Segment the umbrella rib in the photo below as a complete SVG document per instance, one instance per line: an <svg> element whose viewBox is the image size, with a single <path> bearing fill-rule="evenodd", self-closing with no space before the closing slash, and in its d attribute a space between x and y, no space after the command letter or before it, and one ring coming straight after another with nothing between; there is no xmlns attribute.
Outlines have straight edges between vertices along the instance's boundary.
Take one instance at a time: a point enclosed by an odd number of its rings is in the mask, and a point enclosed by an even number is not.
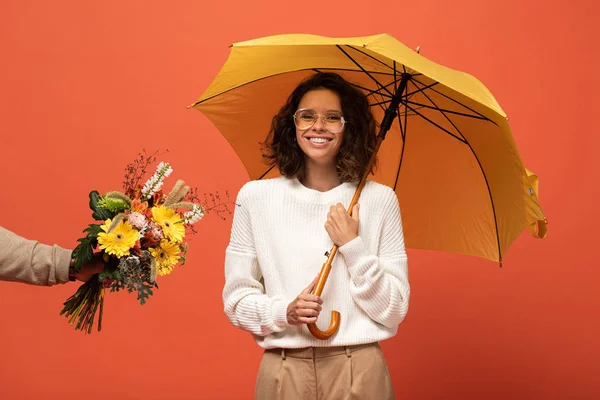
<svg viewBox="0 0 600 400"><path fill-rule="evenodd" d="M448 134L461 142L465 144L468 144L465 139L459 137L445 128L420 113L409 105L405 103L405 107L409 109L418 115L431 124L435 126Z"/></svg>
<svg viewBox="0 0 600 400"><path fill-rule="evenodd" d="M395 76L393 81L383 86L383 88L387 88L392 85L394 85L394 93L396 93L398 89L397 84L401 79L401 78L399 79ZM380 90L377 92L381 92L381 90Z"/></svg>
<svg viewBox="0 0 600 400"><path fill-rule="evenodd" d="M407 97L411 97L416 94L424 91L425 90L429 89L439 84L439 82L435 82L422 88L419 88L416 84L415 86L414 84L414 81L413 84L416 89L416 91L408 93L407 92ZM412 82L412 79L411 80Z"/></svg>
<svg viewBox="0 0 600 400"><path fill-rule="evenodd" d="M433 88L431 88L432 84L428 86L430 87L432 91L444 97L449 100L454 102L474 113L487 120L497 125L494 121L490 120L489 118L473 109L467 106L455 99L444 94ZM421 85L426 86L425 84L421 82L417 79L413 79L413 81Z"/></svg>
<svg viewBox="0 0 600 400"><path fill-rule="evenodd" d="M419 89L413 92L407 93L405 97L407 99L424 90L428 88L422 88L424 89ZM391 99L389 100L383 100L382 102L374 104L372 105L376 105L390 103ZM408 80L407 83L407 91L408 89L408 84L412 81ZM433 86L437 84L437 82L429 86L427 87L429 87ZM407 100L403 100L401 104L408 101ZM385 86L390 86L393 82ZM385 95L385 97L389 97L390 96Z"/></svg>
<svg viewBox="0 0 600 400"><path fill-rule="evenodd" d="M367 57L368 57L381 64L390 69L392 69L393 68L382 61L375 57L351 45L347 45L347 47L356 51L362 54Z"/></svg>
<svg viewBox="0 0 600 400"><path fill-rule="evenodd" d="M379 94L382 98L386 98L390 100L383 100L379 102L375 103L372 103L371 106L380 105L386 104L391 102L391 96L385 93L384 93L380 90L371 90L360 85L350 82L349 82L351 85L356 87L364 91L369 92L365 95L375 97L375 95ZM395 84L400 80L396 79L392 82L391 82L384 86L384 87L388 87L392 85L394 85L395 90L397 90L397 86Z"/></svg>
<svg viewBox="0 0 600 400"><path fill-rule="evenodd" d="M370 91L369 96L372 95L374 99L375 97L378 93L381 97L381 101L379 101L375 103L370 104L371 107L375 106L379 106L383 112L384 111L385 111L384 105L392 102L392 99L388 95L384 93L380 90L375 90L377 91ZM398 87L396 86L397 80L393 81L395 82L391 82L384 86L387 87L393 85L394 85L394 91L398 91ZM385 100L385 98L387 98L390 100Z"/></svg>
<svg viewBox="0 0 600 400"><path fill-rule="evenodd" d="M385 90L391 96L393 96L393 93L392 93L385 87L368 71L349 55L340 45L336 45L337 48L347 57L360 69L370 78L381 88Z"/></svg>
<svg viewBox="0 0 600 400"><path fill-rule="evenodd" d="M464 116L488 121L492 122L491 120L477 112L466 107L460 103L457 103L478 115L472 115L455 111L440 108L424 91L427 87L422 90L423 95L440 111L445 111L447 112ZM414 81L421 85L424 84L415 79ZM443 95L436 90L432 89L436 93ZM428 107L426 105L418 104L424 107ZM415 87L418 87L414 82L412 83L415 84ZM431 88L432 84L428 87ZM447 98L447 96L443 96ZM419 103L414 103L417 104Z"/></svg>
<svg viewBox="0 0 600 400"><path fill-rule="evenodd" d="M391 96L386 93L381 93L381 91L377 90L372 90L357 84L350 82L349 82L351 85L367 92L366 96L372 96L376 94L380 94L383 98L384 97L391 99L388 101L391 101L392 96Z"/></svg>
<svg viewBox="0 0 600 400"><path fill-rule="evenodd" d="M259 180L260 180L266 176L275 166L275 164L274 164L266 170L258 179Z"/></svg>
<svg viewBox="0 0 600 400"><path fill-rule="evenodd" d="M385 93L381 93L381 91L379 90L372 90L370 89L355 83L348 81L349 84L366 92L366 96L371 96L376 94L380 94L383 96L391 99L393 97L392 96ZM363 72L361 71L351 70L339 69L335 69L331 68L327 70L333 70L337 71L339 70L355 72ZM317 68L313 68L312 70L318 73L322 73L323 71ZM389 84L385 86L388 86L392 84L392 83Z"/></svg>
<svg viewBox="0 0 600 400"><path fill-rule="evenodd" d="M487 176L480 161L478 156L469 142L462 133L451 120L448 116L446 116L442 110L438 108L438 109L444 116L460 134L464 138L464 143L468 146L470 150L477 162L486 184L491 205L494 219L495 230L497 241L498 250L499 262L502 263L502 254L499 234L499 230L495 205L491 190ZM436 108L437 106L424 91L423 93L427 98ZM449 133L449 132L439 126L437 126L441 129ZM427 122L434 123L430 121L425 117L421 115L425 119L429 121ZM486 120L493 123L490 119L484 118ZM407 103L405 107L410 107ZM451 135L455 137L457 136Z"/></svg>
<svg viewBox="0 0 600 400"><path fill-rule="evenodd" d="M408 110L405 106L404 118L405 122L404 123L404 136L403 140L406 140L407 132L408 113Z"/></svg>
<svg viewBox="0 0 600 400"><path fill-rule="evenodd" d="M454 123L445 113L444 110L437 106L437 105L428 95L424 90L422 94L432 103L436 110L440 112L446 119L454 128L466 142L467 141L464 135L461 131ZM422 105L423 107L427 107L426 105Z"/></svg>
<svg viewBox="0 0 600 400"><path fill-rule="evenodd" d="M370 104L371 106L384 105L391 103L391 100L382 100L382 101L375 103Z"/></svg>
<svg viewBox="0 0 600 400"><path fill-rule="evenodd" d="M362 90L368 92L366 95L367 97L371 96L375 98L375 97L378 93L382 98L385 97L390 98L390 100L383 100L369 105L372 106L380 106L380 108L385 112L385 108L381 105L391 102L391 99L389 95L382 93L379 91L374 91L357 84L350 82L348 82L350 85Z"/></svg>
<svg viewBox="0 0 600 400"><path fill-rule="evenodd" d="M399 116L398 119L401 135L403 141L405 140L406 136L406 131L407 121L408 111L406 107L404 109L404 127L403 129L402 121L400 117L402 116L402 111L401 113L400 108L399 106L397 112Z"/></svg>
<svg viewBox="0 0 600 400"><path fill-rule="evenodd" d="M317 68L308 68L303 70L312 70L317 72L325 70L335 71L354 72L358 73L365 72L362 70L358 70L346 68L321 68L323 69ZM393 76L393 73L389 72L373 71L368 71L368 73L373 74L377 74L387 76ZM287 71L290 72L295 72L293 71ZM300 71L302 70L298 70L296 71Z"/></svg>
<svg viewBox="0 0 600 400"><path fill-rule="evenodd" d="M384 90L389 87L389 86L394 85L394 91L396 92L398 88L396 85L401 79L396 79L395 77L395 80L381 87L384 89ZM378 90L369 92L374 93L380 94L383 98L384 97L391 99L387 102L391 102L391 100L392 96L390 96L384 93L382 93L382 90Z"/></svg>
<svg viewBox="0 0 600 400"><path fill-rule="evenodd" d="M427 108L436 110L445 113L453 114L457 115L471 118L476 119L489 121L487 118L469 114L463 113L456 111L445 109L440 108L434 103L435 106L431 106L424 104L412 101L406 100L405 102L413 105L418 106L421 108ZM433 103L433 102L424 92L423 94Z"/></svg>
<svg viewBox="0 0 600 400"><path fill-rule="evenodd" d="M392 101L390 96L384 93L383 94L381 90L375 90L375 91L364 88L358 85L355 85L351 83L351 85L353 85L362 89L363 90L368 91L370 92L366 95L375 97L376 94L379 94L382 98L387 98L390 100L382 100L379 102L371 104L371 106L384 104L389 103ZM395 84L397 81L393 81L395 82L388 83L385 87L390 87L388 86L394 85L396 91L398 89L397 88Z"/></svg>
<svg viewBox="0 0 600 400"><path fill-rule="evenodd" d="M402 139L402 148L399 161L395 180L393 189L396 191L397 186L400 172L403 160L406 145L407 127L407 122L408 110L405 106L404 111L404 128L402 127L401 114L400 109L397 110L398 114L398 121L400 128Z"/></svg>
<svg viewBox="0 0 600 400"><path fill-rule="evenodd" d="M397 83L397 73L396 60L393 60L393 64L394 78L394 85L395 89L394 92L397 92L398 88Z"/></svg>
<svg viewBox="0 0 600 400"><path fill-rule="evenodd" d="M372 97L376 100L377 100L376 95L378 94L380 95L382 100L370 105L370 107L374 106L378 106L382 109L381 110L385 112L386 108L385 109L384 104L386 104L392 101L391 99L389 100L384 100L384 95L380 92L375 92Z"/></svg>
<svg viewBox="0 0 600 400"><path fill-rule="evenodd" d="M382 101L375 103L371 103L370 106L379 106L389 104L391 103L391 100L382 100ZM416 103L416 106L413 108L415 109L419 109L426 108L428 107L422 106L420 104ZM405 101L404 99L403 102L401 104L407 103L406 99ZM413 103L414 102L407 102L409 103ZM427 108L432 108L433 107L429 107Z"/></svg>
<svg viewBox="0 0 600 400"><path fill-rule="evenodd" d="M496 234L498 251L498 254L500 265L502 264L502 253L499 234L499 229L496 210L494 201L489 183L487 176L477 155L472 147L468 141L466 143L471 151L476 160L478 164L485 181L489 196L493 214Z"/></svg>

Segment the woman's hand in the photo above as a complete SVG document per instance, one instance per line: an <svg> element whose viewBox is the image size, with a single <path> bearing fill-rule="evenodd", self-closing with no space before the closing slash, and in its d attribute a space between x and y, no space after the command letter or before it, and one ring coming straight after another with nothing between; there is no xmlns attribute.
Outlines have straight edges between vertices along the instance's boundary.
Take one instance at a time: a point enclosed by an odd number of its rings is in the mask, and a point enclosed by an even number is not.
<svg viewBox="0 0 600 400"><path fill-rule="evenodd" d="M290 303L287 308L287 320L290 325L312 324L316 322L322 307L322 299L319 297L310 293L317 281L318 275L316 279L297 296L295 300Z"/></svg>
<svg viewBox="0 0 600 400"><path fill-rule="evenodd" d="M353 207L352 216L349 216L346 210L342 204L338 203L330 208L325 225L325 228L333 242L339 247L340 247L353 240L358 236L359 219L358 215L359 209L359 205L357 204Z"/></svg>

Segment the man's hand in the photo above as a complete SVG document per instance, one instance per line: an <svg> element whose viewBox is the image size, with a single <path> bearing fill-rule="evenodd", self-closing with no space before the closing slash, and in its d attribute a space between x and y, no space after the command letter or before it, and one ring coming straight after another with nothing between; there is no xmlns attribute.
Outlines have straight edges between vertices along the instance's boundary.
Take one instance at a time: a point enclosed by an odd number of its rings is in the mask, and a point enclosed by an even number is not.
<svg viewBox="0 0 600 400"><path fill-rule="evenodd" d="M105 264L100 254L96 253L90 261L83 264L79 272L75 273L75 278L80 281L85 282L89 281L93 275L100 273L103 269Z"/></svg>

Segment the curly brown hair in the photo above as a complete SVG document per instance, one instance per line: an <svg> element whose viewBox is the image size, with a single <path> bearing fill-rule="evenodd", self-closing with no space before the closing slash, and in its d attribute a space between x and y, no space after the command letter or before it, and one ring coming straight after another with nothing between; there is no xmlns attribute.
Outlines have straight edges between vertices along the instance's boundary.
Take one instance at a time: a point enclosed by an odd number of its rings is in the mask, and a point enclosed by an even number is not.
<svg viewBox="0 0 600 400"><path fill-rule="evenodd" d="M268 165L277 166L281 174L290 177L303 178L305 173L304 154L295 140L296 132L293 117L303 96L310 91L324 88L333 91L341 98L342 112L346 120L343 142L337 157L337 171L341 182L357 181L361 179L375 150L376 144L376 124L366 96L339 75L334 73L317 73L299 84L289 97L286 103L272 120L270 132L262 146L263 159Z"/></svg>

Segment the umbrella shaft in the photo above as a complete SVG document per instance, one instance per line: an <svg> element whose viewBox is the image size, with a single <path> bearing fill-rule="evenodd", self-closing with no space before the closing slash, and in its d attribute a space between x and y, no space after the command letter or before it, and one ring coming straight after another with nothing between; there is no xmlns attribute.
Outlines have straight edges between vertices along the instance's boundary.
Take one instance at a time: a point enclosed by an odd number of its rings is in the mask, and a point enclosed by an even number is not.
<svg viewBox="0 0 600 400"><path fill-rule="evenodd" d="M410 81L411 75L405 72L402 76L399 87L393 96L389 106L385 111L384 117L381 123L380 130L378 137L384 139L387 133L391 127L394 120L397 114L397 110L400 104L402 97L407 85L408 79Z"/></svg>

